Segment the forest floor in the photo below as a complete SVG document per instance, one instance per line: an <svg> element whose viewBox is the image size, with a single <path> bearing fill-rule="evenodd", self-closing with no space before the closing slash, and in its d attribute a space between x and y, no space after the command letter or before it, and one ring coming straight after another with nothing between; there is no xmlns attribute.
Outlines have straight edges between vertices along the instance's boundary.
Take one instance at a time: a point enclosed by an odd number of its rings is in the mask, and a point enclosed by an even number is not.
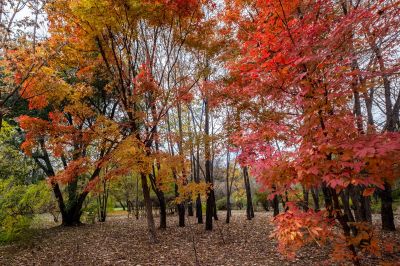
<svg viewBox="0 0 400 266"><path fill-rule="evenodd" d="M203 225L196 224L194 216L187 219L187 227L181 228L177 226L177 217L168 216L168 230L157 230L158 243L151 245L148 240L145 218L135 219L120 213L110 216L106 222L76 227L56 227L40 230L27 242L0 247L0 265L197 265L332 265L329 256L330 251L328 247L322 249L317 245L304 247L293 261L288 261L279 254L276 249L276 241L269 237L273 229L271 218L271 213L256 212L255 219L247 221L244 213L235 211L230 224L225 224L225 213L219 212L220 220L214 224L215 231L211 232L206 232ZM386 234L380 236L388 242L400 244L400 231ZM394 264L400 261L400 252L396 254L385 255L385 260ZM381 261L371 257L362 261L362 265L379 265ZM397 227L400 221L396 216Z"/></svg>

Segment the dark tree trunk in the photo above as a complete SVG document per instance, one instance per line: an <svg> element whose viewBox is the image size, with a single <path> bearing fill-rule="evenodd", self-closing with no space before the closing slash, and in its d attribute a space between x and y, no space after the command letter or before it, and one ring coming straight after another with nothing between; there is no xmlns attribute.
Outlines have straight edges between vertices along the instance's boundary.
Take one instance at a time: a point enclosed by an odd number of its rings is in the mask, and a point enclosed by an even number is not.
<svg viewBox="0 0 400 266"><path fill-rule="evenodd" d="M136 180L136 194L135 209L135 215L137 221L139 218L139 198L138 189L139 177L137 177Z"/></svg>
<svg viewBox="0 0 400 266"><path fill-rule="evenodd" d="M311 192L313 199L314 205L314 209L315 211L319 211L320 210L319 199L319 189L317 188L313 188L312 187Z"/></svg>
<svg viewBox="0 0 400 266"><path fill-rule="evenodd" d="M207 198L206 205L206 230L212 230L213 228L213 224L212 219L213 221L213 215L214 201L212 195L211 197L211 193L209 193Z"/></svg>
<svg viewBox="0 0 400 266"><path fill-rule="evenodd" d="M199 154L199 147L197 147L197 153L196 151L197 158L197 162L196 159L193 154L193 159L194 175L194 179L197 184L200 182L200 173ZM198 194L196 200L195 204L196 210L196 215L198 223L198 224L202 224L203 222L202 210L202 206L200 194Z"/></svg>
<svg viewBox="0 0 400 266"><path fill-rule="evenodd" d="M153 164L153 174L151 174L149 175L151 183L151 186L153 190L157 197L159 203L160 209L159 208L160 219L160 223L159 228L162 229L166 229L167 227L166 208L166 204L164 192L160 189L157 186L155 166ZM158 164L158 169L160 169L160 167Z"/></svg>
<svg viewBox="0 0 400 266"><path fill-rule="evenodd" d="M82 224L80 220L82 213L81 211L82 205L79 206L77 203L73 205L67 210L64 210L64 212L61 212L62 220L62 225L67 226L75 226L80 225Z"/></svg>
<svg viewBox="0 0 400 266"><path fill-rule="evenodd" d="M230 163L230 154L228 149L227 153L227 157L226 164L227 162L226 173L226 188L227 194L226 199L227 197L226 206L226 223L230 223L231 210L230 195L229 175Z"/></svg>
<svg viewBox="0 0 400 266"><path fill-rule="evenodd" d="M274 213L273 215L274 217L278 215L279 213L279 200L277 195L275 195L272 201L273 213Z"/></svg>
<svg viewBox="0 0 400 266"><path fill-rule="evenodd" d="M347 216L348 221L352 222L356 221L355 220L351 210L349 200L349 192L348 188L346 188L340 193L340 197L343 205L345 215Z"/></svg>
<svg viewBox="0 0 400 266"><path fill-rule="evenodd" d="M252 201L251 190L247 166L246 165L243 169L244 185L245 183L246 196L247 202L246 211L247 219L250 220L254 217L254 213Z"/></svg>
<svg viewBox="0 0 400 266"><path fill-rule="evenodd" d="M185 225L185 207L184 203L179 203L178 202L177 207L179 222L179 227L184 227ZM179 197L178 188L177 184L175 184L175 196L178 197ZM174 175L176 176L175 173ZM175 178L176 180L176 177Z"/></svg>
<svg viewBox="0 0 400 266"><path fill-rule="evenodd" d="M141 178L143 194L145 207L146 211L146 215L148 228L150 242L153 243L157 242L156 235L156 233L154 219L152 211L152 205L150 196L150 192L147 181L147 176L143 173L141 173Z"/></svg>
<svg viewBox="0 0 400 266"><path fill-rule="evenodd" d="M309 190L305 188L303 188L303 209L304 211L308 211L309 207Z"/></svg>
<svg viewBox="0 0 400 266"><path fill-rule="evenodd" d="M393 91L390 82L386 69L384 58L383 59L381 48L372 40L370 44L375 54L379 67L379 69L382 74L382 78L384 87L385 107L386 114L385 129L390 132L396 131L396 125L398 122L400 105L396 103L400 103L400 95L397 96L399 97L396 101L395 106L393 106L392 101L392 95ZM393 201L391 193L392 192L390 183L384 182L384 190L380 192L381 202L381 206L382 230L394 231L395 230L393 210L392 205Z"/></svg>
<svg viewBox="0 0 400 266"><path fill-rule="evenodd" d="M205 169L206 173L205 178L206 183L210 185L212 189L208 192L206 204L206 224L205 229L208 230L212 230L213 228L213 217L214 213L215 203L214 195L212 186L211 165L211 156L209 138L209 108L208 99L204 99L205 111L205 165Z"/></svg>
<svg viewBox="0 0 400 266"><path fill-rule="evenodd" d="M178 146L179 154L181 157L182 173L183 185L187 185L187 179L185 165L184 157L183 144L183 133L182 112L182 107L180 102L179 102L177 107L178 115L178 123L179 137ZM181 202L183 203L178 204L179 224L180 228L185 226L185 202ZM176 185L176 189L177 191L177 187Z"/></svg>
<svg viewBox="0 0 400 266"><path fill-rule="evenodd" d="M380 191L379 193L381 200L381 213L382 225L382 229L388 231L393 231L397 230L395 228L393 212L392 205L393 200L392 197L392 192L391 185L385 181L384 186L385 189Z"/></svg>
<svg viewBox="0 0 400 266"><path fill-rule="evenodd" d="M126 209L126 208L124 204L119 200L118 202L122 208L124 212Z"/></svg>
<svg viewBox="0 0 400 266"><path fill-rule="evenodd" d="M324 189L328 192L324 192L324 193L328 194L326 204L326 209L330 212L332 212L328 215L331 217L335 217L338 221L342 227L344 234L346 238L350 237L351 233L351 228L348 223L349 221L347 218L347 216L342 214L340 207L338 196L335 190L335 189L330 188L326 187L323 186L323 191ZM349 244L348 247L351 252L353 256L352 260L354 265L361 265L357 256L357 252L353 244Z"/></svg>
<svg viewBox="0 0 400 266"><path fill-rule="evenodd" d="M194 216L193 208L193 204L191 199L188 203L188 208L187 206L188 210L188 216Z"/></svg>
<svg viewBox="0 0 400 266"><path fill-rule="evenodd" d="M99 194L97 199L98 201L98 212L99 210L98 217L98 221L101 222L105 222L106 220L107 215L107 211L108 197L109 189L108 185L107 180L103 179L102 182L103 187L103 191L100 195Z"/></svg>
<svg viewBox="0 0 400 266"><path fill-rule="evenodd" d="M322 184L322 190L324 198L325 205L325 209L326 209L329 215L328 217L331 218L333 218L332 214L333 212L333 205L331 192L330 188L325 185L327 184Z"/></svg>
<svg viewBox="0 0 400 266"><path fill-rule="evenodd" d="M158 201L159 199L160 211L160 223L159 228L162 229L166 229L167 227L167 218L166 203L164 194L161 190L161 193L157 193Z"/></svg>
<svg viewBox="0 0 400 266"><path fill-rule="evenodd" d="M196 202L196 215L198 222L198 224L203 224L202 207L201 199L200 195L197 195Z"/></svg>
<svg viewBox="0 0 400 266"><path fill-rule="evenodd" d="M348 188L353 203L355 216L355 220L361 222L372 222L372 218L370 206L370 201L369 197L364 197L362 194L364 189L362 188L363 187L350 185Z"/></svg>
<svg viewBox="0 0 400 266"><path fill-rule="evenodd" d="M214 220L218 220L218 217L216 205L216 199L214 190L212 190L211 193L212 193L213 201L213 207L214 205L213 212L213 216Z"/></svg>

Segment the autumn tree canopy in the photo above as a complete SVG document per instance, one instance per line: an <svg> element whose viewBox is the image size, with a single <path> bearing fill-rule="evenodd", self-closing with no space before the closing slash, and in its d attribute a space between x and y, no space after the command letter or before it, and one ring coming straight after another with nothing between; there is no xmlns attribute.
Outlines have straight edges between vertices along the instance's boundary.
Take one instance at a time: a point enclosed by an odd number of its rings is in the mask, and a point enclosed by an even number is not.
<svg viewBox="0 0 400 266"><path fill-rule="evenodd" d="M96 198L105 219L108 196L112 195L124 209L136 208L137 219L140 205L145 211L150 243L158 241L153 211L159 207L159 227L166 230L168 205L176 206L180 228L187 225L187 216L194 216L194 207L198 223L203 223L203 201L205 205L205 230L213 230L213 222L218 221L218 202L226 203L226 224L231 221L232 199L239 198L246 202L246 218L251 220L259 202L267 209L270 204L274 210L274 236L278 241L278 251L292 258L300 248L311 243L333 245L333 258L352 261L357 266L363 253L379 254L378 239L373 235L372 198L380 199L381 230L395 231L392 191L399 188L400 120L399 48L400 11L398 0L360 1L280 0L223 1L193 0L58 0L54 1L8 1L0 6L0 66L0 126L4 120L16 127L21 141L20 149L43 172L61 215L63 225L78 225L91 199ZM30 9L33 17L15 24L14 17L26 7ZM41 20L45 20L45 36L37 37ZM309 205L309 194L313 196L314 208ZM254 195L260 198L254 207ZM320 207L320 190L323 202Z"/></svg>

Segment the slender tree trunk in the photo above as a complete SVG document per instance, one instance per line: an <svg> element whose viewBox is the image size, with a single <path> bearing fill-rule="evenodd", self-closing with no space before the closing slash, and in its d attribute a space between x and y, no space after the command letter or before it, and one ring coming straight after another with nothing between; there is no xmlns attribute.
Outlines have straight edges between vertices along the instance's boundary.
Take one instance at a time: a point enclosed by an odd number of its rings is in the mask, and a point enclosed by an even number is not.
<svg viewBox="0 0 400 266"><path fill-rule="evenodd" d="M331 188L325 187L326 190L330 190L328 191L330 201L326 201L327 204L332 204L330 205L326 205L326 209L332 213L328 216L335 217L336 218L342 227L345 237L350 237L351 233L351 228L348 224L349 220L348 221L347 216L342 214L340 207L338 196L335 190ZM358 260L357 252L353 244L349 244L348 247L351 252L352 252L353 258L352 260L354 265L360 265L359 258ZM334 213L333 215L333 211L334 209ZM324 194L325 196L325 191Z"/></svg>
<svg viewBox="0 0 400 266"><path fill-rule="evenodd" d="M246 165L243 169L244 185L245 183L246 196L247 202L246 211L247 219L250 220L253 218L254 218L254 211L252 201L251 190L247 166Z"/></svg>
<svg viewBox="0 0 400 266"><path fill-rule="evenodd" d="M150 196L150 192L147 181L147 177L145 173L141 173L141 180L143 193L144 201L146 212L147 223L148 227L149 235L150 242L153 243L157 242L155 226L153 214L152 209L152 205Z"/></svg>
<svg viewBox="0 0 400 266"><path fill-rule="evenodd" d="M188 207L187 205L188 211L188 216L190 217L194 216L193 207L193 201L191 196L190 199L188 201ZM194 175L193 158L193 149L191 149L190 158L191 172L191 176L190 181L193 182L194 180Z"/></svg>
<svg viewBox="0 0 400 266"><path fill-rule="evenodd" d="M195 206L196 208L196 215L198 224L202 224L203 223L202 206L200 194L198 194L196 198ZM200 181L200 166L198 162L197 163L195 158L193 159L195 170L195 182L198 184ZM197 147L197 156L200 156L199 155L199 147ZM196 157L198 158L200 157ZM194 158L194 155L193 156Z"/></svg>
<svg viewBox="0 0 400 266"><path fill-rule="evenodd" d="M382 229L388 231L395 231L394 217L393 215L392 202L393 202L391 185L385 181L384 186L385 189L379 192L382 203L381 204L381 211Z"/></svg>
<svg viewBox="0 0 400 266"><path fill-rule="evenodd" d="M372 41L371 44L372 49L374 52L378 62L380 72L382 73L382 76L384 88L385 108L386 114L386 120L385 129L390 132L396 131L396 124L399 118L398 115L398 106L393 107L391 96L392 90L391 84L387 74L385 65L381 50L376 43ZM381 198L381 206L382 230L395 231L394 218L392 204L393 201L391 193L392 193L391 185L385 181L384 186L385 189L379 193Z"/></svg>
<svg viewBox="0 0 400 266"><path fill-rule="evenodd" d="M347 188L340 193L340 197L343 204L344 212L347 217L348 221L353 222L355 221L354 217L351 210L349 200L349 189Z"/></svg>
<svg viewBox="0 0 400 266"><path fill-rule="evenodd" d="M3 118L3 115L1 103L0 104L0 133L2 129ZM0 92L0 96L1 98L1 94Z"/></svg>
<svg viewBox="0 0 400 266"><path fill-rule="evenodd" d="M215 149L214 144L214 140L212 137L213 135L214 137L214 129L213 116L212 116L209 111L209 116L211 120L211 141L210 140L211 146L210 154L211 158L211 178L213 188L214 186L214 159L215 159L214 155ZM216 200L215 193L214 189L211 191L214 203L213 202L214 207L213 210L213 214L214 220L218 220L218 215L216 205Z"/></svg>
<svg viewBox="0 0 400 266"><path fill-rule="evenodd" d="M320 210L319 199L319 189L317 188L313 188L312 187L311 192L313 199L314 205L314 209L315 211L319 211Z"/></svg>
<svg viewBox="0 0 400 266"><path fill-rule="evenodd" d="M308 211L309 207L309 190L303 187L303 209L304 211Z"/></svg>
<svg viewBox="0 0 400 266"><path fill-rule="evenodd" d="M273 215L274 217L278 215L279 213L279 200L277 195L275 195L272 201L273 211Z"/></svg>
<svg viewBox="0 0 400 266"><path fill-rule="evenodd" d="M209 106L207 97L204 101L205 109L205 142L204 140L205 148L205 159L206 183L211 186L211 188L209 192L208 192L206 204L206 224L205 229L207 230L211 230L213 229L213 225L212 218L213 220L214 210L215 206L214 205L215 201L214 196L212 184L211 169L211 160L209 137L210 137L209 132Z"/></svg>
<svg viewBox="0 0 400 266"><path fill-rule="evenodd" d="M226 223L229 223L230 221L230 213L231 209L230 198L230 192L229 179L230 161L230 155L229 148L227 149L226 166L226 194L227 192L226 199L227 197L226 206Z"/></svg>
<svg viewBox="0 0 400 266"><path fill-rule="evenodd" d="M105 222L106 220L107 214L107 210L108 196L109 190L107 185L108 181L103 179L102 182L103 188L103 192L99 194L97 199L98 201L98 221L101 222Z"/></svg>
<svg viewBox="0 0 400 266"><path fill-rule="evenodd" d="M178 111L178 123L179 139L178 144L179 154L181 158L182 172L182 184L184 187L187 183L187 180L185 163L184 159L183 142L183 137L182 108L181 103L178 103L177 109ZM182 203L178 204L179 222L179 226L184 228L185 224L185 204L186 198Z"/></svg>
<svg viewBox="0 0 400 266"><path fill-rule="evenodd" d="M156 192L157 197L159 201L160 207L160 224L159 228L162 229L166 229L167 227L167 220L166 203L164 193L161 191L157 191L159 192Z"/></svg>
<svg viewBox="0 0 400 266"><path fill-rule="evenodd" d="M139 183L138 185L139 181L139 177L136 177L136 195L135 208L136 206L135 211L135 215L137 221L139 218L139 196L138 189Z"/></svg>
<svg viewBox="0 0 400 266"><path fill-rule="evenodd" d="M324 198L325 208L328 213L328 217L331 218L333 218L333 204L331 192L330 188L324 183L322 185L322 190Z"/></svg>

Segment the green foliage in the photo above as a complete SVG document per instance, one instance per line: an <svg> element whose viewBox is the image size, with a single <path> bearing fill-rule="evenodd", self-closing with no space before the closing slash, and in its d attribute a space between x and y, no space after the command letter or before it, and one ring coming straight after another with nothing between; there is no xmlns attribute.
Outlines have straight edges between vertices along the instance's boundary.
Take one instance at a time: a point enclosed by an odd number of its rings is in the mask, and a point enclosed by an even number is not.
<svg viewBox="0 0 400 266"><path fill-rule="evenodd" d="M2 128L0 132L0 179L5 179L14 178L23 183L34 183L40 180L44 179L44 175L42 171L38 169L38 168L34 161L30 158L26 156L20 151L20 147L22 140L22 135L18 132L16 128L7 123L8 122L3 121Z"/></svg>
<svg viewBox="0 0 400 266"><path fill-rule="evenodd" d="M268 194L269 193L265 192L256 191L254 195L254 200L256 205L259 204L263 207L264 210L267 210L268 208Z"/></svg>
<svg viewBox="0 0 400 266"><path fill-rule="evenodd" d="M232 198L233 200L232 209L236 207L236 208L241 209L246 206L246 201L247 203L246 197L245 190L241 189L234 192L233 191Z"/></svg>
<svg viewBox="0 0 400 266"><path fill-rule="evenodd" d="M33 219L34 215L50 211L56 208L51 192L44 181L34 184L27 185L19 183L17 179L6 179L0 180L0 243L8 242L20 239L29 233L29 228Z"/></svg>
<svg viewBox="0 0 400 266"><path fill-rule="evenodd" d="M227 199L228 198L224 197L219 199L216 201L216 204L217 210L227 210Z"/></svg>

